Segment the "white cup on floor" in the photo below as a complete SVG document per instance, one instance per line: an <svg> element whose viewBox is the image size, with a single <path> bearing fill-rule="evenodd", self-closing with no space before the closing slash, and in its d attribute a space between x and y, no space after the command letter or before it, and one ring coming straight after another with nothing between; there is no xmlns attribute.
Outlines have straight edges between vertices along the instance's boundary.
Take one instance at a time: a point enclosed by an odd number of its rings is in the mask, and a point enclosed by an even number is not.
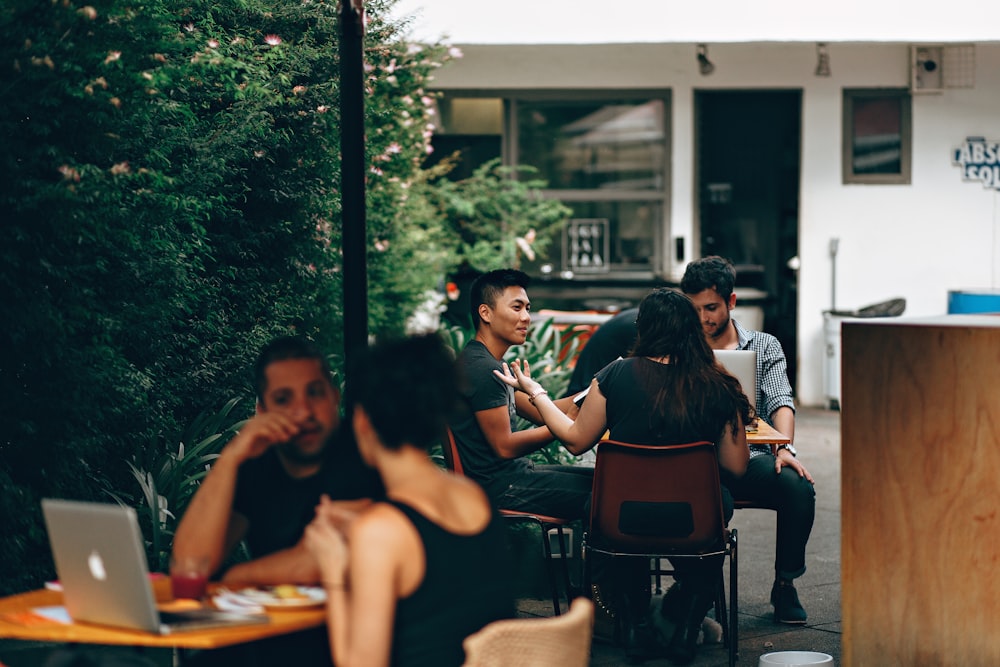
<svg viewBox="0 0 1000 667"><path fill-rule="evenodd" d="M768 653L760 656L758 667L789 667L812 666L830 666L834 665L832 656L824 653L807 651L783 651Z"/></svg>

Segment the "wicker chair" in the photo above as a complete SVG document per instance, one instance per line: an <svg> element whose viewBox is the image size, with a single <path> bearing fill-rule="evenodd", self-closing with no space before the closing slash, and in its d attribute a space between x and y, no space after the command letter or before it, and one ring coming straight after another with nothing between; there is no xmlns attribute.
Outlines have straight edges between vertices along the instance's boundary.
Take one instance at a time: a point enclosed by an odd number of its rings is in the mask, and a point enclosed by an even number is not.
<svg viewBox="0 0 1000 667"><path fill-rule="evenodd" d="M580 597L573 600L567 613L547 618L523 618L495 621L464 640L463 645L466 655L465 667L585 667L589 665L594 613L593 603L587 598Z"/></svg>

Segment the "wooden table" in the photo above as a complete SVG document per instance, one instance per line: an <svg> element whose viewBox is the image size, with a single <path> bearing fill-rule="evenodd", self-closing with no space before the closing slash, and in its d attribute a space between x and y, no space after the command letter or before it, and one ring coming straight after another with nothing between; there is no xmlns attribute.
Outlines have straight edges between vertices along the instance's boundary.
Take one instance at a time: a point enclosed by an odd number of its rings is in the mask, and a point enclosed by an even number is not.
<svg viewBox="0 0 1000 667"><path fill-rule="evenodd" d="M748 430L746 434L748 445L767 445L790 444L792 439L778 431L762 419L758 419L755 431Z"/></svg>
<svg viewBox="0 0 1000 667"><path fill-rule="evenodd" d="M79 623L64 624L32 613L32 608L63 605L62 592L41 589L0 599L0 638L5 638L46 642L195 649L211 649L249 642L318 627L325 623L325 606L268 612L269 623L187 631L166 635L160 635L142 631Z"/></svg>

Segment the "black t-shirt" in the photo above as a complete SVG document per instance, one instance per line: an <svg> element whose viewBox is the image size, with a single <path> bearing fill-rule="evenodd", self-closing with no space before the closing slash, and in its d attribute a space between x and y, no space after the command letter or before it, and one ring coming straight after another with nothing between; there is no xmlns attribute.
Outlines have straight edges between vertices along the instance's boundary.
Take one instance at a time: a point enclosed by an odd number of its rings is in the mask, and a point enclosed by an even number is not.
<svg viewBox="0 0 1000 667"><path fill-rule="evenodd" d="M234 510L247 518L249 525L246 540L253 559L296 545L313 516L322 493L337 501L363 498L382 499L385 493L381 479L375 470L364 465L349 427L342 427L333 437L327 448L322 467L318 473L308 478L294 479L286 473L274 449L270 449L261 456L244 462L240 467L234 501Z"/></svg>
<svg viewBox="0 0 1000 667"><path fill-rule="evenodd" d="M601 392L606 398L606 413L610 439L629 443L649 445L674 445L706 440L717 444L728 422L733 420L738 411L736 400L715 387L706 387L702 390L713 393L708 414L692 415L687 425L665 415L657 414L654 408L654 395L643 387L641 377L644 373L659 383L665 383L676 371L676 366L654 362L643 357L629 357L613 362L597 373L597 379ZM673 400L684 400L682 396Z"/></svg>
<svg viewBox="0 0 1000 667"><path fill-rule="evenodd" d="M630 308L620 312L603 323L587 340L577 358L565 396L575 394L587 388L598 371L619 357L627 357L637 338L636 319L639 308Z"/></svg>
<svg viewBox="0 0 1000 667"><path fill-rule="evenodd" d="M476 412L506 406L511 424L511 431L516 430L516 412L513 389L493 374L493 369L502 370L502 365L481 342L474 340L468 343L459 356L458 364L461 375L461 400L456 410L449 418L449 425L455 438L466 475L490 489L491 483L502 484L502 480L509 475L517 475L530 465L525 458L503 459L497 454L481 429L475 416Z"/></svg>

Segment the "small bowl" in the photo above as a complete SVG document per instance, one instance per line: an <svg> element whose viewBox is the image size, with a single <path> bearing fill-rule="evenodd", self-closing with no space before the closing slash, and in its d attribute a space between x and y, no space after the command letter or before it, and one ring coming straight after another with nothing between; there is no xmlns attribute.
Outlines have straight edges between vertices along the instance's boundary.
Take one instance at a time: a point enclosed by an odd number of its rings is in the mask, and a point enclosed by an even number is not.
<svg viewBox="0 0 1000 667"><path fill-rule="evenodd" d="M807 651L783 651L768 653L760 656L759 660L758 667L785 667L816 666L825 665L830 666L834 665L832 656L824 653Z"/></svg>

